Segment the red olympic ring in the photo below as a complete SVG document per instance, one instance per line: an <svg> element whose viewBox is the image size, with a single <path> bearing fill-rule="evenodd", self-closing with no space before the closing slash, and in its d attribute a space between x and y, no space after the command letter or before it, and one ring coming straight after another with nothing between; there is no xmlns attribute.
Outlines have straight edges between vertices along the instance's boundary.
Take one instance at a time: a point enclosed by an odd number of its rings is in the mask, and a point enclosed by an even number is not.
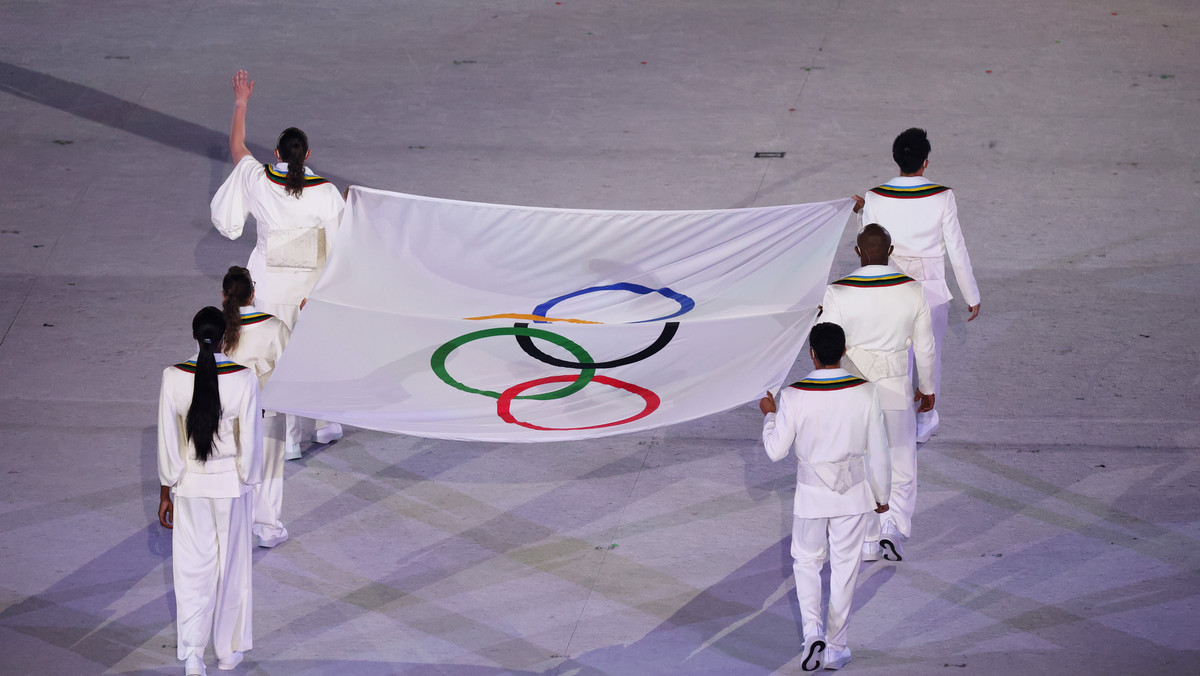
<svg viewBox="0 0 1200 676"><path fill-rule="evenodd" d="M510 409L512 401L523 391L541 385L553 383L575 381L578 376L568 375L542 378L517 384L502 392L497 402L497 414L506 422L541 431L569 431L595 429L626 424L644 418L657 409L661 402L660 398L650 390L603 375L597 375L592 378L592 382L597 382L630 392L643 398L645 405L643 411L623 420L591 426L563 428L543 427L520 421L513 416Z"/></svg>

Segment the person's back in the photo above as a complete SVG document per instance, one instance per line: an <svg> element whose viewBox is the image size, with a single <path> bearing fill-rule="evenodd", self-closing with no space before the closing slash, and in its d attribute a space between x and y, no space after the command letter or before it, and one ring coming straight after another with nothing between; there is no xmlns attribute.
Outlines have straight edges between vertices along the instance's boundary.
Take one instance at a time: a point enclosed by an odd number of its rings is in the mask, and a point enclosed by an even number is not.
<svg viewBox="0 0 1200 676"><path fill-rule="evenodd" d="M935 355L932 395L939 391L941 375L941 347L948 319L949 303L953 296L946 281L945 259L949 258L960 290L967 303L970 322L979 316L980 294L959 222L954 191L924 178L931 146L923 129L911 128L897 136L893 144L893 158L901 172L899 176L867 192L861 203L860 216L864 224L879 224L889 231L895 251L890 261L898 270L922 283L930 312L934 335ZM921 413L918 419L918 441L925 442L936 430L939 423L937 410Z"/></svg>
<svg viewBox="0 0 1200 676"><path fill-rule="evenodd" d="M196 366L196 358L165 368L163 372L160 407L160 475L163 485L175 485L177 495L189 497L226 498L238 497L250 491L261 475L261 457L247 449L257 449L257 426L244 424L245 419L258 417L257 380L251 370L230 360L226 355L219 352L214 355L217 361L219 396L223 404L211 446L211 454L205 462L197 461L195 445L186 435L186 416L192 404Z"/></svg>
<svg viewBox="0 0 1200 676"><path fill-rule="evenodd" d="M836 324L820 323L810 331L810 355L816 370L781 392L778 404L769 393L759 404L764 416L762 438L769 457L774 461L782 460L793 448L798 459L791 552L805 643L801 668L807 672L821 667L836 669L850 661L847 632L862 547L874 511L887 509L890 473L883 417L874 385L845 371L839 364L845 349L844 333ZM820 570L826 558L830 561L830 589L828 618L822 613Z"/></svg>
<svg viewBox="0 0 1200 676"><path fill-rule="evenodd" d="M258 379L260 389L265 386L285 348L291 332L283 321L269 314L259 311L252 305L239 307L241 334L235 348L226 348L225 354L229 359L251 369Z"/></svg>
<svg viewBox="0 0 1200 676"><path fill-rule="evenodd" d="M258 382L252 370L228 360L220 351L227 325L220 310L206 306L193 317L192 332L199 349L194 359L164 369L159 403L158 468L160 483L159 523L172 531L172 572L176 604L176 652L188 675L204 675L204 654L211 639L221 670L233 669L243 660L243 652L253 647L250 537L252 518L251 490L261 481L262 459Z"/></svg>
<svg viewBox="0 0 1200 676"><path fill-rule="evenodd" d="M949 302L953 297L945 281L945 258L949 257L961 292L972 310L980 303L979 292L958 219L956 199L952 189L924 178L930 147L924 130L914 128L905 131L896 138L893 145L893 156L902 174L865 193L861 216L863 224L876 223L888 229L895 249L892 261L897 268L924 283L930 306Z"/></svg>

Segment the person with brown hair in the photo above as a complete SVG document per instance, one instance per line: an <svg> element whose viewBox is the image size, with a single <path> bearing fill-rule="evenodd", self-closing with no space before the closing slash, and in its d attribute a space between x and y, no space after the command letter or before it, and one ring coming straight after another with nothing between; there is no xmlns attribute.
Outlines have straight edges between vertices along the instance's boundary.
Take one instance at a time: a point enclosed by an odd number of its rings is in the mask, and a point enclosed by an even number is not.
<svg viewBox="0 0 1200 676"><path fill-rule="evenodd" d="M253 370L258 379L260 390L265 386L290 337L290 330L281 320L254 307L255 291L254 283L247 268L232 265L222 280L223 312L226 323L224 351L228 358ZM263 481L254 488L254 531L259 547L273 547L287 540L289 535L281 520L286 435L286 421L296 419L273 411L265 411L262 423L263 439Z"/></svg>
<svg viewBox="0 0 1200 676"><path fill-rule="evenodd" d="M238 70L233 79L235 103L230 135L230 150L235 165L233 171L214 196L210 205L212 221L219 232L231 240L241 236L247 216L254 215L257 225L257 241L246 266L257 283L256 295L259 308L283 321L290 330L294 328L302 306L323 271L328 253L334 244L345 201L335 186L305 167L311 154L306 133L290 126L279 135L275 150L276 164L259 163L245 145L245 115L254 84L245 70ZM342 437L341 425L317 420L314 440L324 444ZM294 437L287 440L289 457L298 459L300 438Z"/></svg>

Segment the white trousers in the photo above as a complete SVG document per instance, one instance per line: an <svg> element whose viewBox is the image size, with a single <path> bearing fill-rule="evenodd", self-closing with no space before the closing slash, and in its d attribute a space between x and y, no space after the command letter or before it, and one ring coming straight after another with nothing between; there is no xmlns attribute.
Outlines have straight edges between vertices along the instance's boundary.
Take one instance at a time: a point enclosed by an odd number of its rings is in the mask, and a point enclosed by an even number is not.
<svg viewBox="0 0 1200 676"><path fill-rule="evenodd" d="M254 486L253 495L253 534L265 539L286 538L288 533L281 520L284 468L285 462L286 424L285 415L271 415L263 419L263 482Z"/></svg>
<svg viewBox="0 0 1200 676"><path fill-rule="evenodd" d="M917 452L915 407L908 410L884 410L883 414L888 437L891 468L891 492L889 498L889 511L882 514L872 514L866 537L867 542L878 542L882 525L890 522L905 537L910 536L917 495Z"/></svg>
<svg viewBox="0 0 1200 676"><path fill-rule="evenodd" d="M849 620L861 556L861 551L869 525L876 515L872 513L826 518L794 518L791 552L794 560L793 568L805 642L817 636L824 636L828 647L839 650L846 647ZM830 594L827 619L823 619L821 613L821 588L820 571L827 557L830 562Z"/></svg>
<svg viewBox="0 0 1200 676"><path fill-rule="evenodd" d="M234 652L250 650L252 645L251 550L252 497L249 493L236 498L200 498L174 497L174 525L172 539L173 574L177 611L177 657L183 661L193 654L202 656L211 636L217 659L226 659Z"/></svg>

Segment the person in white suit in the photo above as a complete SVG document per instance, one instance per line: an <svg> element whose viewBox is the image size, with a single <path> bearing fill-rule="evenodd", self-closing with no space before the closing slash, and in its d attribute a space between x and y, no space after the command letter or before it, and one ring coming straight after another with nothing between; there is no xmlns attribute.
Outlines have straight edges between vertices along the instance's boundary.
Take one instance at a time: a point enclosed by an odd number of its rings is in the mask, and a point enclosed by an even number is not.
<svg viewBox="0 0 1200 676"><path fill-rule="evenodd" d="M769 392L759 403L765 417L762 435L766 452L772 461L780 461L794 448L798 463L791 551L805 644L801 668L807 672L818 668L837 669L851 661L847 633L863 543L875 512L886 512L891 478L884 418L875 385L844 370L839 363L845 352L845 333L834 323L815 324L809 336L810 354L815 369L802 380L782 390L778 404ZM830 561L830 592L827 617L822 617L820 571L826 558Z"/></svg>
<svg viewBox="0 0 1200 676"><path fill-rule="evenodd" d="M223 353L230 359L253 370L258 380L261 394L288 342L290 331L283 321L253 306L255 294L254 283L248 270L239 266L230 266L222 282L223 305L222 309L226 324ZM254 520L253 531L259 546L274 547L288 539L289 535L281 520L286 430L286 415L266 410L262 421L263 445L263 481L254 487Z"/></svg>
<svg viewBox="0 0 1200 676"><path fill-rule="evenodd" d="M258 383L252 370L231 361L220 351L226 325L219 309L209 306L197 312L192 325L199 349L194 359L164 369L159 403L158 468L160 483L159 523L172 531L172 566L177 615L177 655L189 676L205 675L204 654L211 637L220 669L234 669L252 645L251 549L252 489L262 478L262 456Z"/></svg>
<svg viewBox="0 0 1200 676"><path fill-rule="evenodd" d="M867 192L865 198L854 195L862 223L876 223L889 230L895 250L891 263L902 272L920 282L924 288L933 326L935 351L932 394L940 393L942 344L947 324L950 301L953 297L946 282L945 259L949 257L958 286L968 305L968 322L978 318L980 310L980 294L958 218L955 194L951 188L931 182L924 177L931 147L924 129L910 128L896 137L893 144L893 157L901 172L899 176ZM936 432L939 422L937 409L918 414L918 441L923 444Z"/></svg>
<svg viewBox="0 0 1200 676"><path fill-rule="evenodd" d="M304 166L311 154L306 134L298 128L287 128L280 134L275 151L276 164L258 162L245 146L245 114L254 86L246 71L238 70L233 79L235 104L230 136L230 150L235 165L232 173L217 191L210 204L212 221L219 232L230 240L241 237L247 215L253 214L257 223L257 240L246 266L258 285L256 292L258 307L282 321L293 330L302 306L324 270L327 254L334 244L345 201L335 186ZM313 439L319 443L328 443L343 437L340 424L315 421ZM288 459L300 458L299 423L291 422L287 449Z"/></svg>
<svg viewBox="0 0 1200 676"><path fill-rule="evenodd" d="M887 429L891 475L890 509L872 522L863 550L863 560L887 559L899 562L903 557L902 540L910 536L917 491L916 414L934 409L933 380L935 349L930 313L921 284L888 264L893 247L888 231L878 224L868 224L859 233L855 249L862 267L829 285L823 298L821 320L840 325L845 332L849 365L853 371L876 385ZM909 365L910 348L914 357L919 386L914 392Z"/></svg>

